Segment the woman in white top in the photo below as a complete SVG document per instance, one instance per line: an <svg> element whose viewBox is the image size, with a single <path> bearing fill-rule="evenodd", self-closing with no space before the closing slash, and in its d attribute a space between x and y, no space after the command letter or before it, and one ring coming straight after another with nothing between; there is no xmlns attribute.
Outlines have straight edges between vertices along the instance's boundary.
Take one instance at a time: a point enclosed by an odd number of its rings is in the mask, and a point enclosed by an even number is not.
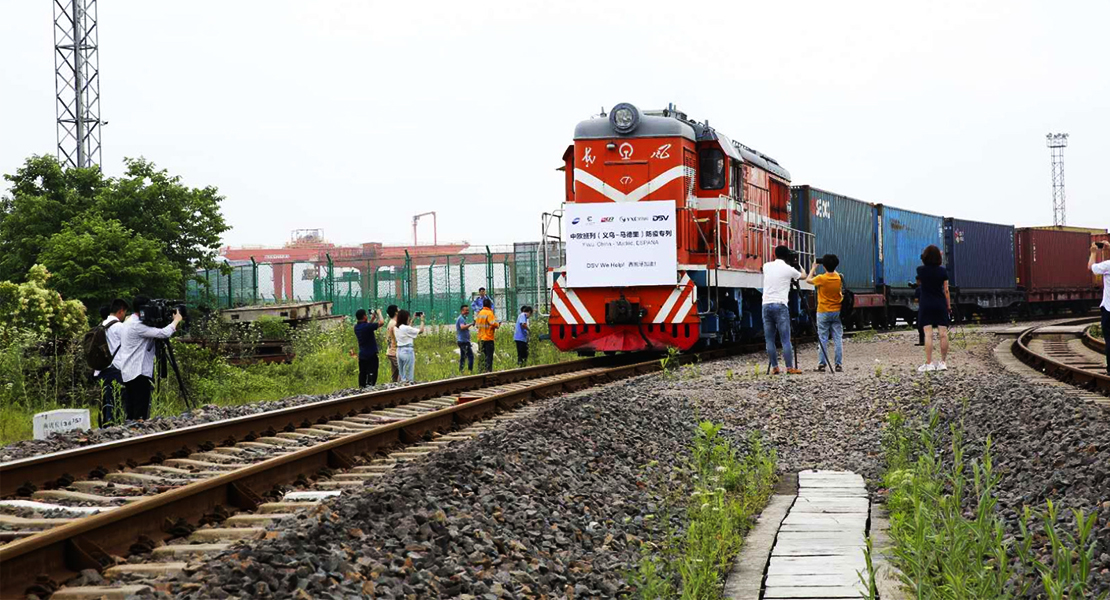
<svg viewBox="0 0 1110 600"><path fill-rule="evenodd" d="M397 357L399 365L400 377L400 382L413 382L415 361L414 348L413 344L417 335L424 332L424 313L418 313L420 328L409 326L410 314L408 310L399 310L396 316L396 323L395 334L397 345Z"/></svg>

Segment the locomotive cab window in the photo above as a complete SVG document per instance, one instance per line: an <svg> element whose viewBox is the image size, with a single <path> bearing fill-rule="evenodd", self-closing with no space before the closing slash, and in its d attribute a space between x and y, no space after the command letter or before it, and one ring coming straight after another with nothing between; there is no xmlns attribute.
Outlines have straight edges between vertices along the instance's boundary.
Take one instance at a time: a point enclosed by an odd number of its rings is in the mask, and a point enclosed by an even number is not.
<svg viewBox="0 0 1110 600"><path fill-rule="evenodd" d="M706 190L715 190L722 189L725 184L725 155L719 148L706 148L699 151L699 184L701 189Z"/></svg>

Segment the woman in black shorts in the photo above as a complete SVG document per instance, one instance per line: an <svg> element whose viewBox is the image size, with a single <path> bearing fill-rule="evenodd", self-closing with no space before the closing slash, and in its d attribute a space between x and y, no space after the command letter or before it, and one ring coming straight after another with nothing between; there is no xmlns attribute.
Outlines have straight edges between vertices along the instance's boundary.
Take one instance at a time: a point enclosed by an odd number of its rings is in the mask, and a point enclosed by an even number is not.
<svg viewBox="0 0 1110 600"><path fill-rule="evenodd" d="M936 245L929 245L921 255L923 265L917 268L917 281L920 292L918 320L924 331L926 360L924 364L918 368L918 372L923 372L947 369L946 362L949 346L947 331L950 324L950 300L947 271L942 265L942 253ZM941 360L937 363L933 363L933 340L932 331L934 327L939 329Z"/></svg>

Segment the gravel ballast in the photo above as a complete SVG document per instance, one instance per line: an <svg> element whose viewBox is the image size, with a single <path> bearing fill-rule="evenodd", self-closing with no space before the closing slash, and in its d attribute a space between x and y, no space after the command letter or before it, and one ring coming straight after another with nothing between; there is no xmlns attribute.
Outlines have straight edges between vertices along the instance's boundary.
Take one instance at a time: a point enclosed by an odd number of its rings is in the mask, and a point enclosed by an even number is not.
<svg viewBox="0 0 1110 600"><path fill-rule="evenodd" d="M753 373L766 367L766 356L743 357L679 369L670 376L649 375L547 401L537 414L508 422L474 440L460 443L397 469L360 491L349 491L308 514L273 525L269 539L242 545L224 555L192 563L185 574L155 582L156 593L191 598L505 597L612 597L627 594L626 575L639 559L643 542L657 543L677 521L659 518L666 513L658 475L683 466L697 419L721 421L733 440L759 429L777 450L782 473L811 468L851 470L863 474L873 486L884 468L880 440L888 413L897 409L912 417L924 417L932 406L941 414L941 430L962 423L970 457L977 457L988 434L992 436L995 468L1003 477L997 493L1009 536L1017 533L1017 515L1025 504L1040 509L1048 498L1061 507L1099 511L1094 569L1098 590L1110 589L1110 411L1079 398L1065 388L1035 384L1001 370L993 358L994 335L967 331L953 346L947 373L916 373L924 355L909 332L845 341L845 373L817 373L814 346L801 347L803 375L771 377Z"/></svg>
<svg viewBox="0 0 1110 600"><path fill-rule="evenodd" d="M200 571L171 581L171 592L189 598L263 597L347 598L365 596L390 597L613 597L629 591L624 578L639 560L642 542L660 541L668 523L661 522L659 490L651 475L683 465L696 423L692 405L645 392L653 377L617 383L603 389L556 399L534 417L511 421L474 440L453 445L411 465L400 467L359 494L346 492L291 527L284 521L278 537L207 562Z"/></svg>

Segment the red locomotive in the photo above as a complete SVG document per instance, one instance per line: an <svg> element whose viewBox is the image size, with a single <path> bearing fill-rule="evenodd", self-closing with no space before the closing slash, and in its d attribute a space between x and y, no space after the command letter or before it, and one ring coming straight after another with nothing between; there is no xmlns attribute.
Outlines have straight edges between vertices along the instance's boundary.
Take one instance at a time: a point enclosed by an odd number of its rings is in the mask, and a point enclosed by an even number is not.
<svg viewBox="0 0 1110 600"><path fill-rule="evenodd" d="M760 314L761 266L772 257L775 245L784 244L799 252L804 266L812 259L813 235L790 228L790 174L772 158L725 137L707 124L695 122L674 108L642 112L630 104L619 104L607 115L578 123L573 144L565 152L566 194L563 218L567 263L552 272L550 334L555 346L564 351L632 351L670 348L688 349L700 342L728 341L762 329Z"/></svg>

